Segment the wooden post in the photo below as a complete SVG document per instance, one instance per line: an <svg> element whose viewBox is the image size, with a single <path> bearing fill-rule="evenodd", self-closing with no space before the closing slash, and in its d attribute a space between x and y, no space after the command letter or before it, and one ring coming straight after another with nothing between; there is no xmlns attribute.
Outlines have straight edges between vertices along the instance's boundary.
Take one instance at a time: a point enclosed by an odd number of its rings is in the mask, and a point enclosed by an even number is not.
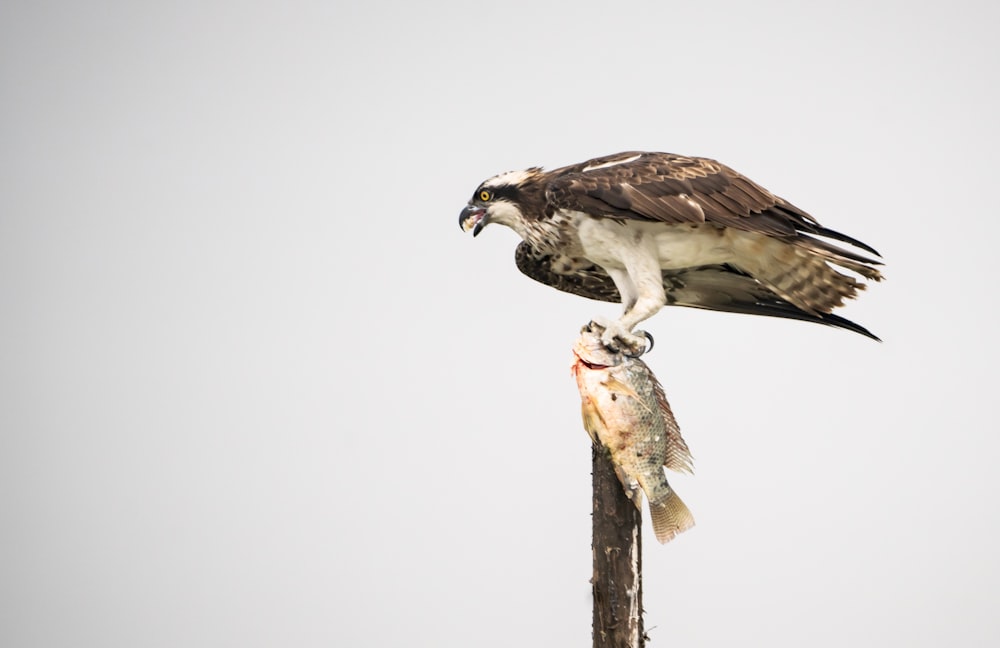
<svg viewBox="0 0 1000 648"><path fill-rule="evenodd" d="M598 443L594 443L592 449L592 479L593 485L592 542L594 574L592 579L593 601L593 648L641 648L646 644L642 616L641 558L641 513L627 496L617 476L608 451Z"/></svg>

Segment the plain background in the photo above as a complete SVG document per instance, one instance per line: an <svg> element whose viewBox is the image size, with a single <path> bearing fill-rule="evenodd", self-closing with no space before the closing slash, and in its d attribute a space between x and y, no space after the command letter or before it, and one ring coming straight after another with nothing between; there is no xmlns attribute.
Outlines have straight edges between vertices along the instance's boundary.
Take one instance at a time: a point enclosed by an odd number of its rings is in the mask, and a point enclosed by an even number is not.
<svg viewBox="0 0 1000 648"><path fill-rule="evenodd" d="M3 2L0 17L0 644L13 647L336 646L587 646L590 641L590 452L569 367L571 345L582 323L618 309L556 292L519 275L512 262L516 235L496 226L474 240L459 230L456 216L480 181L498 172L535 165L554 167L631 148L716 157L885 256L887 278L841 312L877 332L886 342L801 323L667 308L647 324L659 344L647 360L663 382L696 460L696 477L670 477L699 523L666 547L656 544L646 521L645 610L652 646L994 646L1000 644L995 314L991 292L997 222L998 4L982 2L627 2L605 3L57 2Z"/></svg>

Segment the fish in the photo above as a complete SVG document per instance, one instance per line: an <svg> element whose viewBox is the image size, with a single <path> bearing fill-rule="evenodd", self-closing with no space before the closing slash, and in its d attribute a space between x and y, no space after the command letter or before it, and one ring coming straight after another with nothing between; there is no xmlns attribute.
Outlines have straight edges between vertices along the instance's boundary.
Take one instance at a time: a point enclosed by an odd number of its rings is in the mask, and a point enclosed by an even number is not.
<svg viewBox="0 0 1000 648"><path fill-rule="evenodd" d="M647 364L624 349L609 349L601 340L602 327L592 323L583 329L573 348L573 371L581 397L583 424L592 440L608 450L617 475L628 497L641 511L643 492L648 502L653 529L658 542L665 543L695 524L693 515L667 481L664 468L693 475L693 458L668 403L663 388Z"/></svg>

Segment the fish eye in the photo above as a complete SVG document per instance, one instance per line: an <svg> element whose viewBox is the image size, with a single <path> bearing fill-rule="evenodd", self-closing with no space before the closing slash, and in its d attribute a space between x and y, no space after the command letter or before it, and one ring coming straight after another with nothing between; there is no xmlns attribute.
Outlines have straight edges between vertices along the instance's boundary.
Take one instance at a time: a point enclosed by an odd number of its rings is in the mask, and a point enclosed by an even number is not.
<svg viewBox="0 0 1000 648"><path fill-rule="evenodd" d="M491 200L493 196L489 190L483 189L479 194L479 199L483 202L487 202Z"/></svg>

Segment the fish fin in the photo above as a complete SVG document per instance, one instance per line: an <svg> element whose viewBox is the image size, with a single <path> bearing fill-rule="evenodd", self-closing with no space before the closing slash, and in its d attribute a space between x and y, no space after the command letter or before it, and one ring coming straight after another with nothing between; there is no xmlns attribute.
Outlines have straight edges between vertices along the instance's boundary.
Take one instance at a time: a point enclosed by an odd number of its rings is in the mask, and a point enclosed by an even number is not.
<svg viewBox="0 0 1000 648"><path fill-rule="evenodd" d="M613 377L609 377L604 383L605 387L610 391L626 395L637 401L641 405L649 411L648 407L643 401L639 394L628 384L620 381Z"/></svg>
<svg viewBox="0 0 1000 648"><path fill-rule="evenodd" d="M680 429L669 405L663 387L651 372L651 380L655 399L666 426L668 440L666 457L664 463L665 467L672 471L693 474L693 459L689 449L681 434Z"/></svg>
<svg viewBox="0 0 1000 648"><path fill-rule="evenodd" d="M633 478L620 466L615 464L615 471L622 485L626 495L641 513L643 492L638 481Z"/></svg>
<svg viewBox="0 0 1000 648"><path fill-rule="evenodd" d="M667 496L655 503L650 501L650 511L653 528L657 539L661 544L670 541L678 534L694 526L695 522L693 516L687 507L672 489Z"/></svg>
<svg viewBox="0 0 1000 648"><path fill-rule="evenodd" d="M641 513L643 498L641 489L636 488L634 489L627 489L626 487L625 491L627 496Z"/></svg>
<svg viewBox="0 0 1000 648"><path fill-rule="evenodd" d="M584 427L593 442L597 444L602 445L599 438L599 431L607 426L599 410L591 402L584 400L581 411L583 420Z"/></svg>

